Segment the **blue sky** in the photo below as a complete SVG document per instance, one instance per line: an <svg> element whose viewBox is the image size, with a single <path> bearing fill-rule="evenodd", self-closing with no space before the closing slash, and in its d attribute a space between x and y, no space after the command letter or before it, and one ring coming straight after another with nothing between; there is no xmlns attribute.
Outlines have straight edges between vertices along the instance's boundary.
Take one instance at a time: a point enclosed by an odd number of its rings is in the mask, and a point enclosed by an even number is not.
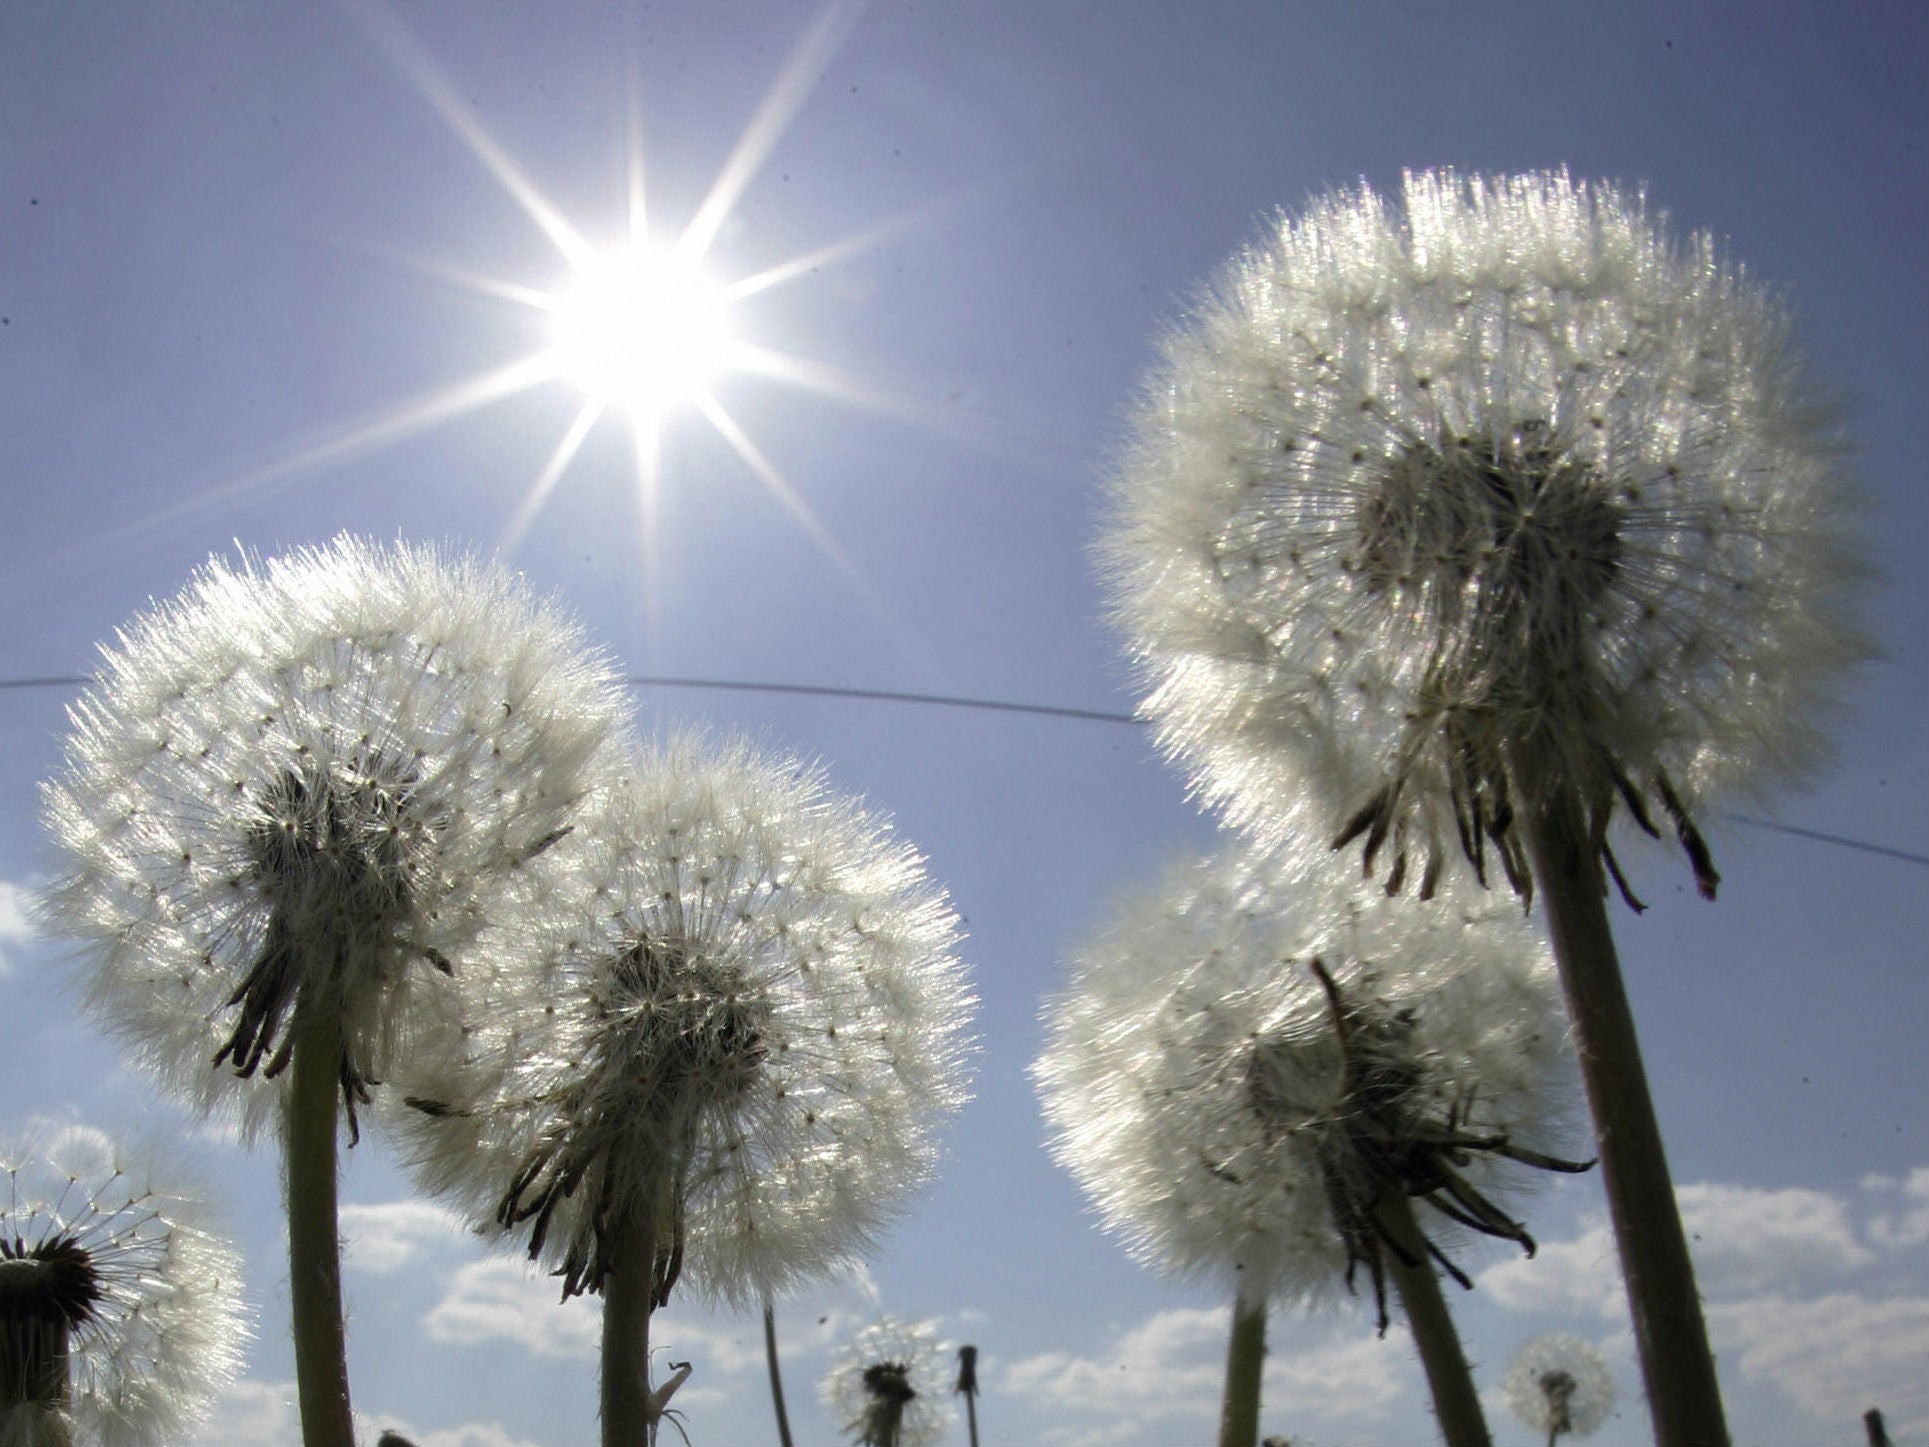
<svg viewBox="0 0 1929 1447"><path fill-rule="evenodd" d="M1863 1408L1882 1406L1900 1443L1929 1441L1929 1062L1925 537L1929 21L1918 7L1238 4L472 4L8 6L0 24L0 681L70 678L90 668L93 643L215 551L282 548L353 531L499 547L583 404L560 380L464 410L462 390L542 346L543 315L473 280L551 289L569 268L511 184L519 177L596 245L626 229L626 117L635 103L650 217L672 236L697 212L754 114L781 119L719 224L708 262L726 279L818 257L737 307L740 333L811 368L723 377L715 396L762 466L694 412L671 418L647 523L629 434L611 417L590 431L509 555L636 674L943 694L1129 713L1134 699L1087 560L1097 488L1155 331L1273 209L1362 178L1390 190L1404 166L1549 167L1640 184L1684 226L1714 229L1757 276L1786 289L1808 354L1839 392L1868 493L1884 660L1858 679L1839 759L1810 794L1734 804L1735 813L1901 850L1888 856L1730 820L1715 831L1723 897L1705 906L1671 854L1634 861L1650 914L1616 923L1738 1441L1857 1441ZM1128 1262L1048 1157L1028 1080L1040 998L1112 897L1213 836L1135 724L888 702L675 687L637 691L644 727L703 719L827 761L835 781L892 813L966 917L986 1048L943 1175L859 1280L780 1305L799 1440L833 1439L814 1387L842 1338L881 1308L981 1346L986 1442L1146 1443L1205 1438L1214 1419L1226 1304ZM355 1403L431 1447L569 1447L594 1435L594 1322L420 1202L376 1138L345 1175ZM30 938L21 902L46 864L34 812L72 687L0 687L0 1129L58 1121L185 1143L221 1193L247 1256L260 1326L247 1371L201 1442L294 1442L277 1169L157 1102L71 1003L57 946ZM1479 1288L1453 1304L1487 1383L1528 1334L1558 1325L1603 1344L1623 1393L1603 1442L1648 1440L1595 1179L1557 1182L1529 1206L1540 1257L1472 1256ZM1374 1339L1367 1308L1275 1322L1264 1429L1329 1444L1428 1440L1431 1420L1408 1342ZM756 1325L673 1302L656 1338L698 1368L680 1400L696 1443L772 1441ZM1497 1442L1531 1440L1494 1405Z"/></svg>

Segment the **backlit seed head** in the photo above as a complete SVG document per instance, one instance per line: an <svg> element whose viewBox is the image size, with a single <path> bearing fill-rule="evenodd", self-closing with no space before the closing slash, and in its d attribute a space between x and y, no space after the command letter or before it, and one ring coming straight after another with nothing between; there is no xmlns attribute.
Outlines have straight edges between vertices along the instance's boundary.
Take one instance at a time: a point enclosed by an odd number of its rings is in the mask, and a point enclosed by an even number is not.
<svg viewBox="0 0 1929 1447"><path fill-rule="evenodd" d="M1501 1383L1502 1394L1515 1415L1531 1429L1554 1437L1589 1435L1605 1423L1614 1405L1614 1381L1600 1353L1584 1339L1564 1332L1548 1332L1529 1339L1517 1353Z"/></svg>
<svg viewBox="0 0 1929 1447"><path fill-rule="evenodd" d="M930 1325L886 1317L862 1329L823 1380L820 1393L832 1417L857 1447L924 1447L940 1438L951 1415L948 1366L951 1350Z"/></svg>
<svg viewBox="0 0 1929 1447"><path fill-rule="evenodd" d="M1237 855L1173 866L1157 889L1127 895L1108 924L1076 954L1070 985L1047 1004L1047 1047L1034 1067L1056 1157L1078 1178L1104 1222L1140 1260L1174 1276L1214 1278L1250 1297L1325 1298L1366 1265L1379 1299L1388 1240L1374 1208L1390 1192L1414 1197L1422 1229L1451 1244L1458 1226L1532 1247L1531 1237L1498 1203L1527 1175L1518 1166L1572 1167L1542 1153L1564 1121L1572 1094L1558 994L1546 947L1517 910L1466 884L1444 880L1434 907L1422 908L1335 872L1321 850L1263 859Z"/></svg>
<svg viewBox="0 0 1929 1447"><path fill-rule="evenodd" d="M860 1258L936 1165L939 1128L962 1101L974 1003L955 951L958 921L916 854L879 816L830 789L821 770L761 754L747 742L682 735L647 752L518 883L514 918L484 941L492 969L471 979L441 1031L425 1034L398 1076L410 1146L431 1189L454 1194L495 1231L516 1234L563 1278L564 1294L599 1290L609 1265L610 1231L635 1212L654 1219L659 1300L684 1276L702 1293L744 1307Z"/></svg>
<svg viewBox="0 0 1929 1447"><path fill-rule="evenodd" d="M407 1023L406 1003L434 974L453 970L497 908L506 882L559 837L594 780L598 746L623 714L613 675L585 651L577 629L495 567L411 546L378 547L345 537L327 546L237 567L211 561L174 600L154 605L125 628L73 711L63 769L43 789L43 819L63 866L41 909L49 932L78 938L89 1006L130 1041L144 1063L204 1109L237 1105L248 1130L270 1117L293 1042L309 1022L332 1017L343 1029L342 1087L350 1113L385 1072Z"/></svg>
<svg viewBox="0 0 1929 1447"><path fill-rule="evenodd" d="M1866 657L1856 495L1828 411L1790 343L1783 308L1701 233L1681 239L1635 195L1551 173L1489 178L1409 173L1397 207L1366 189L1321 198L1236 259L1164 344L1115 479L1101 550L1114 610L1150 688L1143 709L1207 800L1266 842L1296 831L1362 846L1408 882L1436 878L1446 855L1464 855L1484 881L1490 856L1524 894L1529 883L1513 822L1554 790L1579 798L1611 869L1605 831L1613 814L1680 837L1705 893L1718 881L1693 821L1714 798L1800 779L1819 760L1848 666Z"/></svg>
<svg viewBox="0 0 1929 1447"><path fill-rule="evenodd" d="M238 1366L246 1329L239 1302L239 1259L196 1201L163 1188L95 1131L70 1126L39 1147L0 1148L0 1442L35 1444L75 1441L110 1447L156 1447L184 1440Z"/></svg>

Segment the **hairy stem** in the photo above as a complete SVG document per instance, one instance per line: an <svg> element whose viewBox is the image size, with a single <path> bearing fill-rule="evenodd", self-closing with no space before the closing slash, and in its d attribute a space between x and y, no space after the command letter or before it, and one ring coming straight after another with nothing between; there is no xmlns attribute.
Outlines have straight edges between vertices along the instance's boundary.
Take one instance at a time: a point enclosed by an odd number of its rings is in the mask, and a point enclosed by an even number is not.
<svg viewBox="0 0 1929 1447"><path fill-rule="evenodd" d="M1414 1215L1410 1198L1392 1192L1380 1201L1375 1213L1395 1243L1414 1260L1410 1266L1398 1250L1386 1253L1387 1266L1403 1303L1410 1328L1427 1377L1443 1439L1451 1447L1491 1447L1491 1439L1470 1370L1439 1281Z"/></svg>
<svg viewBox="0 0 1929 1447"><path fill-rule="evenodd" d="M1525 816L1529 849L1563 983L1588 1098L1658 1447L1725 1447L1730 1440L1692 1266L1606 911L1606 885L1579 801L1566 783L1517 754L1514 761L1522 797L1542 801Z"/></svg>
<svg viewBox="0 0 1929 1447"><path fill-rule="evenodd" d="M649 1384L649 1331L654 1302L655 1213L653 1201L647 1209L630 1209L614 1226L609 1269L603 1283L603 1317L600 1391L603 1447L648 1447L653 1441L656 1411Z"/></svg>
<svg viewBox="0 0 1929 1447"><path fill-rule="evenodd" d="M780 1372L773 1308L767 1298L763 1307L763 1323L767 1363L780 1446L792 1447L792 1440Z"/></svg>
<svg viewBox="0 0 1929 1447"><path fill-rule="evenodd" d="M339 1022L327 1019L306 1023L294 1047L286 1109L285 1153L293 1341L304 1447L354 1447L346 1352L337 1206L337 1101L341 1072L341 1032Z"/></svg>
<svg viewBox="0 0 1929 1447"><path fill-rule="evenodd" d="M1243 1288L1235 1298L1218 1443L1218 1447L1257 1447L1266 1326L1267 1304L1264 1294L1252 1299Z"/></svg>

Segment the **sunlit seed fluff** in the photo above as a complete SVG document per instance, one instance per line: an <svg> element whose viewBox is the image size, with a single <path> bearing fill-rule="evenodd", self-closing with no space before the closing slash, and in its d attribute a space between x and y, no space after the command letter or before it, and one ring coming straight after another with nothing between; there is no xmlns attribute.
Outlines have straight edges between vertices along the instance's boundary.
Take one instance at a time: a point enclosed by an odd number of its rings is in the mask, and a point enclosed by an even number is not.
<svg viewBox="0 0 1929 1447"><path fill-rule="evenodd" d="M1870 652L1861 628L1855 493L1822 396L1790 344L1784 308L1701 233L1678 238L1638 195L1549 173L1491 178L1409 173L1399 206L1364 188L1320 198L1235 259L1163 346L1116 473L1101 549L1115 616L1139 659L1160 741L1232 822L1270 840L1293 830L1365 842L1369 862L1414 858L1407 882L1430 880L1447 855L1465 853L1485 875L1489 856L1526 889L1516 830L1524 762L1533 788L1572 789L1601 831L1613 813L1682 837L1705 892L1717 882L1693 821L1713 797L1798 779L1818 761L1846 668Z"/></svg>
<svg viewBox="0 0 1929 1447"><path fill-rule="evenodd" d="M520 883L514 915L487 943L498 968L463 992L461 1019L414 1051L398 1084L411 1105L402 1122L429 1187L456 1196L561 1274L565 1293L601 1289L612 1223L635 1211L656 1220L658 1298L682 1275L702 1294L744 1308L862 1256L935 1167L940 1127L963 1102L974 1000L956 951L958 920L915 852L880 816L830 789L821 770L761 753L747 742L683 734L653 748Z"/></svg>
<svg viewBox="0 0 1929 1447"><path fill-rule="evenodd" d="M178 1193L122 1156L96 1131L68 1127L42 1146L0 1147L0 1419L0 1441L38 1447L71 1441L95 1447L158 1447L185 1439L238 1367L248 1329L240 1306L240 1258L197 1200Z"/></svg>
<svg viewBox="0 0 1929 1447"><path fill-rule="evenodd" d="M1529 1339L1514 1357L1501 1383L1502 1395L1515 1415L1532 1430L1548 1434L1549 1444L1562 1436L1587 1437L1605 1423L1612 1409L1615 1395L1613 1378L1601 1354L1586 1340L1568 1333L1548 1332Z"/></svg>
<svg viewBox="0 0 1929 1447"><path fill-rule="evenodd" d="M498 567L408 544L382 547L347 537L260 563L209 562L174 599L152 605L105 648L101 671L74 707L62 771L43 788L43 819L62 866L42 905L47 930L79 939L87 1002L167 1082L207 1110L237 1101L249 1130L268 1116L291 1043L308 1022L333 1016L344 1028L343 1088L351 1108L386 1071L407 998L431 970L456 968L512 877L564 829L591 782L597 747L623 708L611 673L586 651L578 629Z"/></svg>
<svg viewBox="0 0 1929 1447"><path fill-rule="evenodd" d="M1078 1179L1106 1225L1138 1259L1171 1276L1212 1278L1251 1299L1319 1301L1368 1268L1384 1320L1383 1240L1371 1212L1382 1191L1414 1195L1420 1227L1439 1245L1455 1235L1446 1209L1532 1250L1531 1237L1495 1203L1524 1182L1565 1123L1573 1093L1555 977L1545 947L1516 907L1449 879L1431 908L1394 898L1332 866L1322 850L1301 850L1264 861L1235 854L1172 866L1157 888L1125 894L1106 924L1075 956L1069 985L1046 1004L1047 1045L1033 1068L1056 1157Z"/></svg>
<svg viewBox="0 0 1929 1447"><path fill-rule="evenodd" d="M950 1367L951 1350L930 1325L885 1317L861 1329L820 1384L820 1395L833 1421L857 1447L925 1447L941 1438L952 1414Z"/></svg>

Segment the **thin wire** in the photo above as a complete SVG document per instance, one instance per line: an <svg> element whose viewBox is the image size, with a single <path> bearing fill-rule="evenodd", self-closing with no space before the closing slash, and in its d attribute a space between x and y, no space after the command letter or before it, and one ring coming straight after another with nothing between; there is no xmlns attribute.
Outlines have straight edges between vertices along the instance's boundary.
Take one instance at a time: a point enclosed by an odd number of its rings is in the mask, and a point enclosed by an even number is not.
<svg viewBox="0 0 1929 1447"><path fill-rule="evenodd" d="M1144 722L1131 713L1017 701L840 686L662 676L631 675L623 681L632 688L680 688L860 700L979 710L1137 726ZM1927 867L1929 855L1896 847L1739 813L1727 813L1723 817L1745 826L1819 842ZM82 687L92 681L77 674L0 679L0 690Z"/></svg>

